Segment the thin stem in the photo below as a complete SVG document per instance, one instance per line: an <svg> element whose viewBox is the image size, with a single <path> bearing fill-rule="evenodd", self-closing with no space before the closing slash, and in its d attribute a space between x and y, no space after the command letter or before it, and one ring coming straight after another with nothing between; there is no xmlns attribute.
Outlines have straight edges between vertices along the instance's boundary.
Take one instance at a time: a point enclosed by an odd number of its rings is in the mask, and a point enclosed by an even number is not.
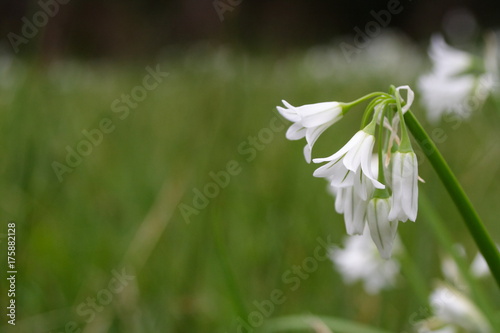
<svg viewBox="0 0 500 333"><path fill-rule="evenodd" d="M391 100L392 100L392 97L389 98L391 99L388 99L384 97L384 98L376 98L371 101L366 108L362 118L361 127L362 128L363 128L368 125L369 121L369 117L374 109L375 106L380 103L384 101L385 98L386 101Z"/></svg>
<svg viewBox="0 0 500 333"><path fill-rule="evenodd" d="M383 158L383 151L384 145L383 138L384 130L383 132L384 127L380 126L378 130L378 181L382 183L382 184L386 184L384 171ZM382 115L380 118L382 122L386 113L386 104L380 104L381 111ZM375 116L378 117L378 114Z"/></svg>
<svg viewBox="0 0 500 333"><path fill-rule="evenodd" d="M398 90L395 91L396 97L397 110L399 117L400 121L401 135L401 141L399 147L399 151L406 153L409 152L413 152L405 123L405 121L401 105L401 98Z"/></svg>
<svg viewBox="0 0 500 333"><path fill-rule="evenodd" d="M463 218L467 227L480 251L484 257L499 287L500 287L500 254L485 227L483 223L460 184L436 146L410 110L408 110L404 117L409 130L419 144L440 178Z"/></svg>
<svg viewBox="0 0 500 333"><path fill-rule="evenodd" d="M385 98L390 97L387 93L379 92L373 92L351 102L347 103L340 103L342 106L342 114L344 115L353 107L369 99L376 97L382 97L380 96L387 97Z"/></svg>

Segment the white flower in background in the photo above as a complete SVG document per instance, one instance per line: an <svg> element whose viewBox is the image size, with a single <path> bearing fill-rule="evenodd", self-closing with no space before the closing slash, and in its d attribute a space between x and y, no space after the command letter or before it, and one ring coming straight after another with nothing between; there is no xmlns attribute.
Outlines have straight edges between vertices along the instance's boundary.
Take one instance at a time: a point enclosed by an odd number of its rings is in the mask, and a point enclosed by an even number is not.
<svg viewBox="0 0 500 333"><path fill-rule="evenodd" d="M389 259L391 255L398 225L398 221L389 218L389 214L391 207L391 198L376 198L371 199L368 204L366 218L368 226L370 230L371 237L378 249L382 258Z"/></svg>
<svg viewBox="0 0 500 333"><path fill-rule="evenodd" d="M393 196L392 194L391 210L388 216L389 220L398 220L404 222L408 220L415 221L417 215L418 205L418 164L416 154L412 152L403 153L398 151L392 156L392 172L391 176Z"/></svg>
<svg viewBox="0 0 500 333"><path fill-rule="evenodd" d="M474 276L478 278L489 276L491 273L487 264L484 258L480 252L478 252L471 265L471 271Z"/></svg>
<svg viewBox="0 0 500 333"><path fill-rule="evenodd" d="M456 49L448 45L441 35L434 35L431 39L431 44L429 52L429 56L430 56L434 66L434 72L442 75L449 76L455 75L465 71L472 65L473 60L473 56L467 52Z"/></svg>
<svg viewBox="0 0 500 333"><path fill-rule="evenodd" d="M492 332L487 320L477 307L463 294L449 285L443 284L436 288L432 293L430 297L430 301L435 317L445 324L452 325L466 330L467 332L488 333Z"/></svg>
<svg viewBox="0 0 500 333"><path fill-rule="evenodd" d="M468 291L469 289L468 285L465 280L454 258L449 255L445 255L441 261L441 270L445 279L457 288L462 291ZM454 244L454 250L456 254L460 256L464 260L466 260L466 252L464 247L460 244Z"/></svg>
<svg viewBox="0 0 500 333"><path fill-rule="evenodd" d="M329 127L338 121L343 117L342 110L343 112L342 104L337 102L328 102L304 105L303 106L295 107L284 100L281 102L287 107L285 108L277 106L277 109L280 114L288 120L294 122L287 131L286 136L288 140L298 140L305 137L307 142L306 146L304 148L304 155L307 162L311 163L311 153L314 144L320 135Z"/></svg>
<svg viewBox="0 0 500 333"><path fill-rule="evenodd" d="M445 114L455 113L463 118L467 118L470 112L467 108L466 102L468 97L474 89L475 79L473 75L467 75L452 77L445 76L435 73L431 73L421 77L418 82L418 86L422 94L422 101L427 111L427 115L430 121L434 123L438 122L441 117Z"/></svg>
<svg viewBox="0 0 500 333"><path fill-rule="evenodd" d="M463 118L469 117L472 111L471 108L479 108L492 90L494 83L494 77L486 67L482 68L483 74L474 74L468 73L479 59L475 59L473 55L449 46L440 35L435 35L431 40L431 44L429 54L433 63L433 68L431 73L421 76L418 82L418 86L422 94L422 101L428 112L428 117L430 121L435 123L445 114L456 114ZM491 61L485 61L486 65ZM488 64L487 68L492 68Z"/></svg>
<svg viewBox="0 0 500 333"><path fill-rule="evenodd" d="M486 261L483 256L480 252L478 252L473 261L471 265L471 272L475 277L480 278L486 277L491 275L491 272ZM498 248L500 252L500 247L497 243L497 248Z"/></svg>
<svg viewBox="0 0 500 333"><path fill-rule="evenodd" d="M370 241L369 228L365 228L364 233L360 236L353 236L344 238L344 249L335 247L330 250L330 258L334 264L335 269L340 273L345 283L350 284L361 281L367 293L376 294L382 290L390 288L394 286L400 270L399 262L395 259L385 260L381 258L374 243ZM399 245L395 247L399 252Z"/></svg>

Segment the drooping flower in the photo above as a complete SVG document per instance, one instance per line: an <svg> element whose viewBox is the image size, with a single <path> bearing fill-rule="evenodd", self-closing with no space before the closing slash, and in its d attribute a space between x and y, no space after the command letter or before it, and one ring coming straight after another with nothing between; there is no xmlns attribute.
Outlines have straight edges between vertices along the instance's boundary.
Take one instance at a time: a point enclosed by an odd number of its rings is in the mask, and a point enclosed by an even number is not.
<svg viewBox="0 0 500 333"><path fill-rule="evenodd" d="M335 203L336 211L341 214L344 214L344 218L347 235L361 235L363 232L365 224L365 218L367 206L367 201L359 197L352 186L350 187L341 187L337 189L337 194Z"/></svg>
<svg viewBox="0 0 500 333"><path fill-rule="evenodd" d="M309 104L297 107L293 106L284 100L282 102L287 108L277 106L278 112L288 120L294 122L289 128L286 133L287 140L298 140L305 137L307 142L304 148L304 156L307 162L311 163L311 155L314 144L319 137L324 131L343 117L343 108L341 103L337 102L326 102L313 104Z"/></svg>
<svg viewBox="0 0 500 333"><path fill-rule="evenodd" d="M375 188L372 183L362 172L358 172L358 174L354 174L352 186L344 186L345 184L338 186L332 182L331 178L325 178L328 182L328 190L335 199L335 209L337 213L344 214L344 218L347 235L361 235L365 229L366 219L366 210L368 205L368 201L371 197ZM376 155L372 155L371 168L374 176L377 177L378 171L377 164L378 160Z"/></svg>
<svg viewBox="0 0 500 333"><path fill-rule="evenodd" d="M375 139L374 135L368 133L364 130L360 130L338 151L330 157L314 159L313 162L316 163L329 162L316 170L313 174L316 177L327 177L331 180L331 184L336 187L351 186L354 184L354 179L355 175L360 169L366 177L370 179L373 184L376 188L385 188L385 185L379 182L374 176L371 167L371 160Z"/></svg>
<svg viewBox="0 0 500 333"><path fill-rule="evenodd" d="M402 152L396 151L392 157L392 172L391 176L392 186L392 196L391 209L388 218L391 220L398 220L404 222L408 220L415 221L416 219L418 207L418 164L416 154L413 152Z"/></svg>
<svg viewBox="0 0 500 333"><path fill-rule="evenodd" d="M390 87L390 94L377 92L365 96L350 103L308 105L296 108L283 101L288 108L277 107L279 112L295 123L288 129L287 136L290 140L306 137L307 143L305 150L306 160L310 161L310 149L321 133L342 117L343 113L361 102L372 99L365 110L361 128L341 149L329 157L313 159L314 163L327 162L315 170L313 176L325 178L329 183L329 190L335 197L335 210L344 216L346 230L349 235L361 235L368 223L371 237L382 257L386 259L390 257L392 250L399 220L406 221L410 219L415 222L417 211L417 198L416 181L418 177L417 161L405 126L404 113L408 111L414 99L414 94L410 86ZM376 140L378 142L376 158L372 158ZM383 174L393 169L393 175L387 177ZM405 99L400 95L401 91L406 91ZM308 137L308 130L313 134ZM397 151L394 159L393 150ZM398 198L391 198L393 193ZM377 133L378 139L374 138Z"/></svg>
<svg viewBox="0 0 500 333"><path fill-rule="evenodd" d="M391 257L395 237L397 231L398 221L389 218L389 214L391 207L391 202L390 198L381 198L375 197L369 201L366 215L366 219L370 232L371 237L378 249L382 258L387 259Z"/></svg>
<svg viewBox="0 0 500 333"><path fill-rule="evenodd" d="M370 241L370 237L368 228L367 226L361 236L353 236L344 238L344 249L336 247L331 249L329 254L335 268L341 275L345 283L350 284L361 281L366 292L372 294L376 294L384 289L388 289L394 286L400 270L399 262L395 259L385 260L381 258L374 243ZM399 252L399 245L394 248Z"/></svg>

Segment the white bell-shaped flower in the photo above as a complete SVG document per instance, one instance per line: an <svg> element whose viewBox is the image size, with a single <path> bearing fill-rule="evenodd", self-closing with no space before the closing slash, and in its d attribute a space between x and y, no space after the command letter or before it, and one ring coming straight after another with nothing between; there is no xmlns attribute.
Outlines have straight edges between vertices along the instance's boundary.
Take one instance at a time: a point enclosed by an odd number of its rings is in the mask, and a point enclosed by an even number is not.
<svg viewBox="0 0 500 333"><path fill-rule="evenodd" d="M288 120L294 122L289 128L286 133L287 140L298 140L305 137L307 142L304 148L304 156L307 162L310 163L312 150L314 144L319 137L324 131L343 117L343 112L342 104L338 102L326 102L306 105L295 107L284 100L282 101L286 108L277 106L278 112Z"/></svg>
<svg viewBox="0 0 500 333"><path fill-rule="evenodd" d="M328 177L335 186L342 186L343 182L347 186L351 186L354 182L354 174L361 170L366 177L370 179L374 186L381 189L386 187L382 184L374 177L371 166L372 153L375 141L375 137L361 129L338 151L334 154L325 158L314 159L313 163L329 162L316 170L313 175L316 177Z"/></svg>
<svg viewBox="0 0 500 333"><path fill-rule="evenodd" d="M389 259L391 255L399 221L389 219L389 214L391 203L390 198L381 198L375 197L369 201L366 216L366 220L370 230L371 237L380 252L382 258Z"/></svg>
<svg viewBox="0 0 500 333"><path fill-rule="evenodd" d="M391 220L396 220L404 222L408 220L415 221L418 209L418 163L416 155L414 152L407 152L403 153L398 151L392 155L392 171L391 175L392 195L391 209L388 218Z"/></svg>

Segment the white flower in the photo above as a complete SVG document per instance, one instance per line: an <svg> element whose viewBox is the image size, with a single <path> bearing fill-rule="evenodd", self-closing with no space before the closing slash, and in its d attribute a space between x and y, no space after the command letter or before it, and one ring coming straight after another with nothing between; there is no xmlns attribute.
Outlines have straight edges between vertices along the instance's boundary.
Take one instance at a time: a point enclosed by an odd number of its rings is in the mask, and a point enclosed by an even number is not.
<svg viewBox="0 0 500 333"><path fill-rule="evenodd" d="M433 309L435 316L444 323L460 327L469 332L490 333L491 329L487 321L484 316L479 310L467 297L457 290L448 285L441 285L433 291L430 297L430 303Z"/></svg>
<svg viewBox="0 0 500 333"><path fill-rule="evenodd" d="M399 262L394 259L386 260L381 258L375 246L371 240L368 232L368 228L365 228L364 233L360 236L345 237L344 242L345 248L332 248L330 251L330 257L336 269L342 276L345 283L350 284L354 283L361 280L367 293L376 294L381 290L393 287L400 270Z"/></svg>
<svg viewBox="0 0 500 333"><path fill-rule="evenodd" d="M490 275L491 275L491 273L488 265L482 254L478 252L472 263L470 268L473 275L478 278L486 277ZM500 251L500 247L497 243L497 247Z"/></svg>
<svg viewBox="0 0 500 333"><path fill-rule="evenodd" d="M392 171L391 176L392 192L392 197L391 210L388 216L389 220L396 220L404 222L408 220L415 221L417 215L418 205L418 164L416 154L412 152L403 153L398 151L392 156Z"/></svg>
<svg viewBox="0 0 500 333"><path fill-rule="evenodd" d="M441 35L434 35L431 39L431 44L429 54L433 62L435 72L445 76L452 76L460 73L468 69L471 65L473 61L473 57L468 53L449 46Z"/></svg>
<svg viewBox="0 0 500 333"><path fill-rule="evenodd" d="M284 100L282 101L286 108L278 106L277 107L278 112L284 117L290 121L294 122L287 131L286 136L288 140L298 140L305 137L307 142L306 146L304 148L304 155L307 162L311 163L311 154L313 146L317 139L324 131L343 117L341 103L335 102L328 102L304 105L303 106L295 107Z"/></svg>
<svg viewBox="0 0 500 333"><path fill-rule="evenodd" d="M466 74L472 67L475 60L472 54L448 46L441 35L437 35L432 38L429 54L433 63L433 69L431 73L421 76L418 82L418 86L422 94L422 101L428 112L428 117L430 121L435 123L445 114L456 114L463 118L469 117L472 111L471 107L479 108L492 90L494 81L492 73L485 72L491 70L488 59L485 60L485 64L484 73L480 75L472 74Z"/></svg>
<svg viewBox="0 0 500 333"><path fill-rule="evenodd" d="M348 187L338 188L335 203L335 209L340 214L344 214L344 218L347 235L362 235L365 225L365 217L367 206L367 201L359 197L353 187Z"/></svg>
<svg viewBox="0 0 500 333"><path fill-rule="evenodd" d="M468 291L469 287L460 270L455 259L450 256L451 255L447 255L442 258L441 263L441 270L445 279L458 289L462 291ZM462 261L466 259L466 255L465 248L460 244L454 244L454 252L461 257Z"/></svg>
<svg viewBox="0 0 500 333"><path fill-rule="evenodd" d="M358 172L358 174L354 174L352 186L343 186L339 187L332 185L331 177L326 179L329 181L328 190L335 198L335 209L337 213L344 214L344 218L347 234L352 235L361 235L365 229L366 219L366 211L368 203L368 200L372 195L375 189L371 182L362 172ZM371 166L374 177L377 177L378 173L378 159L376 154L372 155Z"/></svg>
<svg viewBox="0 0 500 333"><path fill-rule="evenodd" d="M351 186L354 184L354 178L359 169L369 178L375 187L383 189L385 186L375 179L371 167L371 161L373 148L375 140L374 136L360 129L338 152L326 158L313 159L313 163L329 162L316 170L313 175L316 177L326 177L330 179L332 186L340 187Z"/></svg>
<svg viewBox="0 0 500 333"><path fill-rule="evenodd" d="M488 266L484 258L480 252L478 252L471 265L471 271L474 276L479 278L489 276L487 275L491 274Z"/></svg>
<svg viewBox="0 0 500 333"><path fill-rule="evenodd" d="M390 202L391 202L390 198L379 198L375 197L369 201L367 209L366 218L367 223L370 230L371 237L378 249L382 258L389 259L391 255L398 224L398 220L389 220Z"/></svg>
<svg viewBox="0 0 500 333"><path fill-rule="evenodd" d="M473 90L476 81L474 75L447 76L437 73L431 73L421 77L418 82L418 86L421 92L423 100L422 101L428 112L428 117L430 121L435 123L445 114L455 113L463 118L467 118L470 114L470 109L466 103L468 98Z"/></svg>

